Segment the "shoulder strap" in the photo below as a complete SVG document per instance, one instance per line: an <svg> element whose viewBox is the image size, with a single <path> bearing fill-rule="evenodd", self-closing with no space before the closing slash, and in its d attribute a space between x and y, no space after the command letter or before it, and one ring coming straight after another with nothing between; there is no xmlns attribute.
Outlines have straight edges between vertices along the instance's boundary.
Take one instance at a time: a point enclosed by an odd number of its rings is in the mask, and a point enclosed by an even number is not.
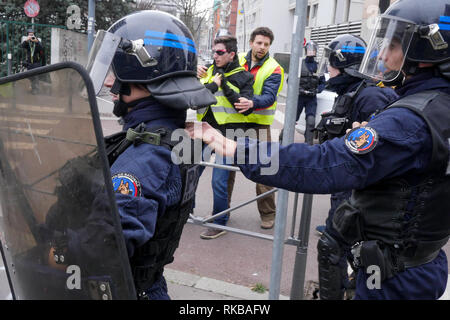
<svg viewBox="0 0 450 320"><path fill-rule="evenodd" d="M398 107L405 107L410 109L414 111L418 110L422 111L428 104L432 100L438 96L445 93L435 90L429 90L407 96L396 101L388 106L387 106L386 110L391 108Z"/></svg>
<svg viewBox="0 0 450 320"><path fill-rule="evenodd" d="M142 123L135 128L131 128L126 131L119 132L104 138L108 160L110 165L111 166L120 155L132 144L137 145L144 143L163 146L171 150L179 141L171 141L172 130L163 127L154 129L154 128L147 129L144 123Z"/></svg>
<svg viewBox="0 0 450 320"><path fill-rule="evenodd" d="M393 108L406 108L412 111L422 118L426 123L430 131L433 142L432 153L432 157L430 161L432 167L437 167L436 164L440 163L441 157L446 153L448 158L448 141L447 143L448 136L445 135L445 131L439 130L439 127L435 128L434 124L436 123L436 115L430 117L428 116L429 112L425 108L436 99L445 99L446 103L450 99L450 95L437 90L429 90L407 96L398 100L387 107L385 110ZM450 174L450 158L447 167L447 174ZM443 132L445 136L441 136ZM443 111L447 113L447 110Z"/></svg>

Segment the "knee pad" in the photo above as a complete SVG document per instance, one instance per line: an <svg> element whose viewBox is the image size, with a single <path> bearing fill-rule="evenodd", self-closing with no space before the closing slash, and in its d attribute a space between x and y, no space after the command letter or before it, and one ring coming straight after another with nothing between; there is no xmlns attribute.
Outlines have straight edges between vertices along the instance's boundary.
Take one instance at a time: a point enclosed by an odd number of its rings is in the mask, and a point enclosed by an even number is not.
<svg viewBox="0 0 450 320"><path fill-rule="evenodd" d="M311 115L308 115L306 118L306 125L313 128L315 127L315 117Z"/></svg>

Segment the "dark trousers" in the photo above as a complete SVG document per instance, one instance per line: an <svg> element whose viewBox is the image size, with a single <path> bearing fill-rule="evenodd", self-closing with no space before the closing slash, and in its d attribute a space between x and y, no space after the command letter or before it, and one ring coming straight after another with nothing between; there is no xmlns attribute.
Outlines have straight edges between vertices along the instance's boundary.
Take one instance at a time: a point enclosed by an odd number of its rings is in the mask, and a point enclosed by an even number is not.
<svg viewBox="0 0 450 320"><path fill-rule="evenodd" d="M309 96L299 95L298 99L297 110L296 121L298 120L303 110L305 110L305 119L310 115L314 117L315 118L317 106L317 97L315 96Z"/></svg>
<svg viewBox="0 0 450 320"><path fill-rule="evenodd" d="M399 273L393 277L382 282L379 289L369 285L371 282L371 275L366 273L363 269L359 269L356 282L355 300L436 300L442 296L445 291L448 279L448 264L446 254L441 249L439 255L432 261L417 267L409 268L404 271Z"/></svg>

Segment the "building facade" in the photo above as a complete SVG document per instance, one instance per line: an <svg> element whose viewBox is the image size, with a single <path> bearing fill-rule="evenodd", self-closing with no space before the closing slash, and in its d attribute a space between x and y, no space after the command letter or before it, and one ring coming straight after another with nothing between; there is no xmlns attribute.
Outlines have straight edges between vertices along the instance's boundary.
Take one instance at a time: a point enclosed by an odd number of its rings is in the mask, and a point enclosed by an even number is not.
<svg viewBox="0 0 450 320"><path fill-rule="evenodd" d="M305 36L306 40L314 40L319 43L320 53L322 47L336 36L347 33L358 35L368 41L381 7L386 7L397 0L308 0ZM271 49L271 54L291 51L291 46L296 0L239 0L236 35L240 50L248 50L248 43L251 32L257 27L266 26L272 29L275 35L275 40Z"/></svg>
<svg viewBox="0 0 450 320"><path fill-rule="evenodd" d="M291 46L296 0L211 0L212 19L207 26L213 30L212 34L204 31L200 40L202 44L207 36L210 44L216 36L227 33L235 35L238 41L238 51L248 51L251 32L256 28L262 26L268 27L274 32L275 38L271 48L271 54L280 53L287 53L291 52ZM308 0L305 36L306 40L315 40L319 45L319 56L321 53L323 46L338 35L347 33L360 35L367 43L381 8L385 8L397 0Z"/></svg>
<svg viewBox="0 0 450 320"><path fill-rule="evenodd" d="M380 9L385 10L389 5L398 0L308 0L305 36L306 39L316 41L319 45L319 55L321 54L322 48L334 38L339 35L344 34L352 34L360 36L367 42L370 40L370 36L373 29L375 27L376 19L380 12ZM291 5L289 7L294 15L296 0L289 0Z"/></svg>
<svg viewBox="0 0 450 320"><path fill-rule="evenodd" d="M283 52L290 51L291 33L293 22L293 14L289 15L289 0L239 0L237 22L236 35L238 42L238 47L240 51L247 51L249 48L249 41L251 33L255 28L263 26L268 27L273 31L275 38L271 48L271 54L278 52Z"/></svg>

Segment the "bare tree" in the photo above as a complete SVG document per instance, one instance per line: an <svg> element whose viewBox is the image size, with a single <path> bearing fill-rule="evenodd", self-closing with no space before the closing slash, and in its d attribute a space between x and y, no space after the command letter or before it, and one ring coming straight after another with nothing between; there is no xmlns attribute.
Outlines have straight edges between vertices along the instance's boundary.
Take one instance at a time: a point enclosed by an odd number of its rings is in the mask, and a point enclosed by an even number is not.
<svg viewBox="0 0 450 320"><path fill-rule="evenodd" d="M180 18L186 25L192 33L195 41L198 43L199 39L200 32L199 32L207 16L209 9L202 8L200 0L169 0L177 9L180 14Z"/></svg>
<svg viewBox="0 0 450 320"><path fill-rule="evenodd" d="M155 0L136 0L136 9L139 10L151 10L156 9L156 5Z"/></svg>

